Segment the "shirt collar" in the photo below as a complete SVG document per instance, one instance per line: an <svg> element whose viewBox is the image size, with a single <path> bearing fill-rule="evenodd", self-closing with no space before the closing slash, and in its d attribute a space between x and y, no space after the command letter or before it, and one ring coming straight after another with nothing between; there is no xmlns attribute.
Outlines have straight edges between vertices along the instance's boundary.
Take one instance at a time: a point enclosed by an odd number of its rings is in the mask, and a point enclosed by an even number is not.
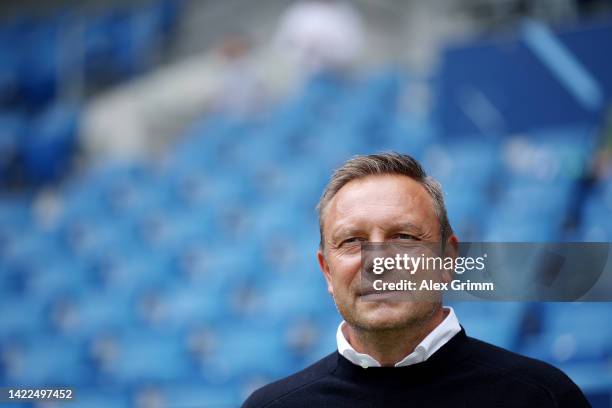
<svg viewBox="0 0 612 408"><path fill-rule="evenodd" d="M419 363L425 361L461 330L458 320L452 307L445 307L448 313L444 320L417 345L414 351L394 365L400 367ZM342 330L345 323L343 320L338 327L336 336L338 351L341 355L351 362L364 368L371 367L380 367L381 365L376 359L367 354L356 352L346 339Z"/></svg>

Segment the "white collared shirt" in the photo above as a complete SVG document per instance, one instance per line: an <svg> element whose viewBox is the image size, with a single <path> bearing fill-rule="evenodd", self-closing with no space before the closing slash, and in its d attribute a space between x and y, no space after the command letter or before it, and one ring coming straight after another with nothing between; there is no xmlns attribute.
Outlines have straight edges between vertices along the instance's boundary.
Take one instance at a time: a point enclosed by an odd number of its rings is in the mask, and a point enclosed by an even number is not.
<svg viewBox="0 0 612 408"><path fill-rule="evenodd" d="M452 307L444 307L449 311L445 319L416 346L415 350L400 361L394 367L401 367L419 363L425 361L431 356L461 330L458 320ZM339 353L349 361L364 368L373 367L380 367L381 365L376 359L367 354L358 352L349 344L344 335L342 328L346 322L342 321L338 328L336 338Z"/></svg>

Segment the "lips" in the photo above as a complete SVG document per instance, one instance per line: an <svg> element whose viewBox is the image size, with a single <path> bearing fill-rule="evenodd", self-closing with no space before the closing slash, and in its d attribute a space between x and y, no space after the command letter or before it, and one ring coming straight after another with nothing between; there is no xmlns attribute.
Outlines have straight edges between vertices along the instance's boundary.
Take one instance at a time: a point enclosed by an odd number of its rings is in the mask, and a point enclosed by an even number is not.
<svg viewBox="0 0 612 408"><path fill-rule="evenodd" d="M364 296L376 294L382 294L387 292L389 291L382 290L378 290L374 289L373 284L373 282L363 282L362 280L362 282L358 291L357 290L357 295L360 296Z"/></svg>
<svg viewBox="0 0 612 408"><path fill-rule="evenodd" d="M364 296L374 294L378 294L386 292L384 291L379 291L372 288L368 288L358 292L359 297L360 296Z"/></svg>
<svg viewBox="0 0 612 408"><path fill-rule="evenodd" d="M365 294L359 297L359 301L360 300L364 302L369 302L380 303L382 302L386 303L391 302L396 303L404 300L400 294L394 292L384 291L375 291L377 292Z"/></svg>

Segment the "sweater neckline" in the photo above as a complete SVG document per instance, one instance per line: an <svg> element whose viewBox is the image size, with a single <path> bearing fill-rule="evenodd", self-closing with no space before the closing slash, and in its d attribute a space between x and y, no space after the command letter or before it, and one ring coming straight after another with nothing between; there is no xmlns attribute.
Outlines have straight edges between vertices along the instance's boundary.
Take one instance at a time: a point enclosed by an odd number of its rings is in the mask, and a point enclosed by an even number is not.
<svg viewBox="0 0 612 408"><path fill-rule="evenodd" d="M335 369L333 370L332 375L345 380L369 383L394 383L410 381L413 382L425 382L435 375L439 376L445 367L449 367L453 364L468 357L469 352L465 330L461 326L461 331L454 336L428 359L422 362L411 365L399 367L372 367L364 368L351 362L336 351L337 364Z"/></svg>

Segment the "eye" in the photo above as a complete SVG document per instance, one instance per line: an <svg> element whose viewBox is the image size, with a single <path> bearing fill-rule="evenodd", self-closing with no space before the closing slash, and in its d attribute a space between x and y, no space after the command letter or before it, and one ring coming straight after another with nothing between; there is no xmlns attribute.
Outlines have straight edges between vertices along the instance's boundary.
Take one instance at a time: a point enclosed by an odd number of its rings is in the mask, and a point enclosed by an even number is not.
<svg viewBox="0 0 612 408"><path fill-rule="evenodd" d="M418 238L410 234L404 233L398 233L393 236L393 239L406 240L419 240Z"/></svg>
<svg viewBox="0 0 612 408"><path fill-rule="evenodd" d="M353 237L346 239L340 243L341 246L349 244L354 244L354 243L366 241L366 239L361 237Z"/></svg>

